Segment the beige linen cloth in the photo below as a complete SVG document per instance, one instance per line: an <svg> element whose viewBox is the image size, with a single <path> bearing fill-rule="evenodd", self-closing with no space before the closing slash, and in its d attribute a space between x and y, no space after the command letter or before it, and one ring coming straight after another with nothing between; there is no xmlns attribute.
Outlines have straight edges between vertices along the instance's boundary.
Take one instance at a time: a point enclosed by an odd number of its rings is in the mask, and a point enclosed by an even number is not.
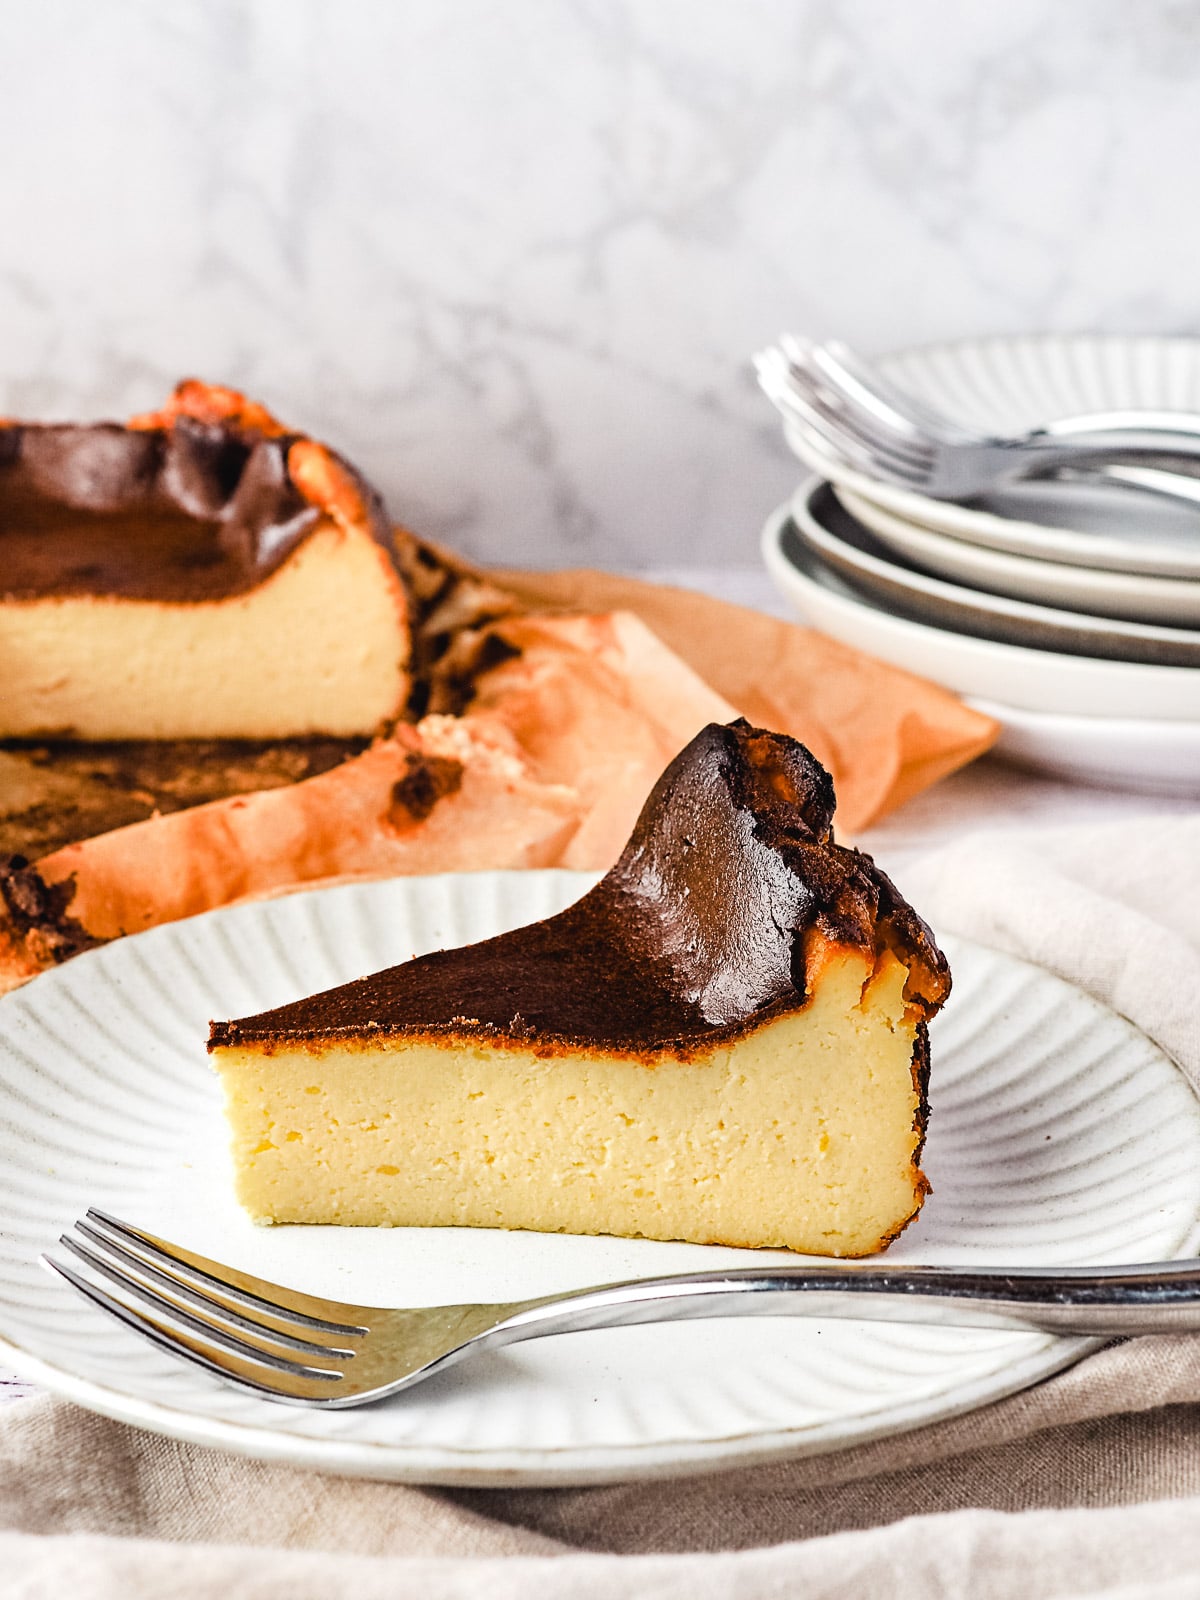
<svg viewBox="0 0 1200 1600"><path fill-rule="evenodd" d="M0 1411L0 1596L219 1597L235 1600L296 1600L332 1596L584 1600L752 1600L798 1596L827 1600L1104 1596L1124 1600L1200 1595L1200 1336L1135 1340L1112 1346L1036 1388L963 1418L831 1456L685 1480L577 1490L441 1491L327 1478L179 1445L41 1398ZM901 874L904 891L936 923L1046 964L1135 1020L1200 1084L1200 812L1194 817L1033 835L981 834L914 862Z"/></svg>

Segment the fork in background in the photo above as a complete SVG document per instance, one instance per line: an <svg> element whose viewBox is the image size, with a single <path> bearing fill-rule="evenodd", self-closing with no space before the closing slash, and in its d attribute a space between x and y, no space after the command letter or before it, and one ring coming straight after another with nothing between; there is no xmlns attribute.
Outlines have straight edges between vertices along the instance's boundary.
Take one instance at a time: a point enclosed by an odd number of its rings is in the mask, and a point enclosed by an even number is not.
<svg viewBox="0 0 1200 1600"><path fill-rule="evenodd" d="M552 1334L661 1321L749 1315L803 1315L1108 1336L1200 1330L1200 1261L1092 1268L893 1267L872 1262L845 1265L777 1264L638 1280L516 1302L385 1309L330 1300L282 1287L182 1248L94 1208L59 1240L69 1260L43 1255L42 1262L101 1308L157 1345L242 1388L286 1403L328 1407L355 1406L408 1388L476 1350Z"/></svg>
<svg viewBox="0 0 1200 1600"><path fill-rule="evenodd" d="M839 343L823 344L788 336L754 359L761 387L785 418L801 453L819 472L840 465L883 483L935 498L961 501L1008 482L1034 477L1059 476L1144 490L1179 500L1200 503L1200 481L1185 469L1200 464L1200 416L1169 412L1133 411L1107 412L1062 419L1017 436L985 435L964 427L904 391Z"/></svg>

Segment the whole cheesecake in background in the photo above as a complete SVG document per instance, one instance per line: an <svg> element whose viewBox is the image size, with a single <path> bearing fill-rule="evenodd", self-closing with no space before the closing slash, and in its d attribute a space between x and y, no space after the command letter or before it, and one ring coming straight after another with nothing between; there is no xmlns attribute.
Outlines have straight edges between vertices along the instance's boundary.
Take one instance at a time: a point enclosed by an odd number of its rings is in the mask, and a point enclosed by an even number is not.
<svg viewBox="0 0 1200 1600"><path fill-rule="evenodd" d="M584 899L556 917L470 947L436 953L253 1018L214 1023L209 1046L225 1088L240 1202L260 1221L379 1225L464 1225L626 1235L861 1257L882 1248L917 1214L928 1187L919 1166L927 1113L928 1021L949 993L949 968L924 924L867 856L833 842L831 779L799 742L740 722L706 727L661 776L618 863Z"/></svg>
<svg viewBox="0 0 1200 1600"><path fill-rule="evenodd" d="M0 424L0 738L63 738L84 740L241 739L371 735L400 714L410 693L410 599L381 502L362 476L325 446L284 429L265 411L232 390L184 382L161 412L121 425Z"/></svg>

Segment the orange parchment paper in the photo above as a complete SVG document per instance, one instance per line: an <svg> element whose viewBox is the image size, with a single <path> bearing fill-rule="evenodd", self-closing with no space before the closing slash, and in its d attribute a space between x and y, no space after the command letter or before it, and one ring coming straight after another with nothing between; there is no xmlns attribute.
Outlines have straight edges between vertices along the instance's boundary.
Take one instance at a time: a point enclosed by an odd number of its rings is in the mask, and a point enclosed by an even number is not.
<svg viewBox="0 0 1200 1600"><path fill-rule="evenodd" d="M548 572L496 571L490 576L532 610L596 613L623 610L634 613L714 690L752 721L800 739L834 775L839 826L855 833L945 775L982 754L997 738L998 725L939 687L806 628L697 593L587 569Z"/></svg>
<svg viewBox="0 0 1200 1600"><path fill-rule="evenodd" d="M507 649L474 677L472 696L461 714L430 713L414 725L401 724L362 754L308 780L163 814L66 845L0 881L0 993L82 948L223 905L319 884L431 872L557 866L601 871L615 861L658 774L705 724L739 715L802 740L834 775L842 838L983 751L995 738L996 726L935 686L810 631L698 594L589 571L500 574L499 618L487 626Z"/></svg>

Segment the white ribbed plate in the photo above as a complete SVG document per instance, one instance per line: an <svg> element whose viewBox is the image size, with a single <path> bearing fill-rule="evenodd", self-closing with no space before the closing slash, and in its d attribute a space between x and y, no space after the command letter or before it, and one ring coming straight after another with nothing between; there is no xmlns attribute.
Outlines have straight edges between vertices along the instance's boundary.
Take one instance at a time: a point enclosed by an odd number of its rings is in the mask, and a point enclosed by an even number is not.
<svg viewBox="0 0 1200 1600"><path fill-rule="evenodd" d="M1200 669L1094 658L1002 642L922 621L876 602L827 564L802 536L787 504L777 508L765 522L759 545L769 577L806 622L835 638L960 693L1040 712L1100 718L1145 719L1193 724L1200 721ZM791 503L814 498L826 485L813 477L801 485Z"/></svg>
<svg viewBox="0 0 1200 1600"><path fill-rule="evenodd" d="M972 696L965 703L1001 723L1001 735L989 752L1021 767L1104 788L1177 797L1194 802L1200 791L1200 723L1168 722L1130 718L1076 717L1034 712Z"/></svg>
<svg viewBox="0 0 1200 1600"><path fill-rule="evenodd" d="M1167 578L1012 554L920 525L841 485L836 495L851 516L868 529L888 552L924 572L990 594L1044 606L1074 610L1094 618L1111 618L1183 628L1200 628L1200 582L1195 578ZM1200 548L1200 509L1193 510L1193 539ZM1113 511L1111 495L1103 497Z"/></svg>
<svg viewBox="0 0 1200 1600"><path fill-rule="evenodd" d="M758 1253L651 1242L463 1230L264 1229L251 1226L233 1202L218 1091L203 1049L209 1017L245 1014L432 948L468 941L561 909L593 880L574 873L453 875L333 889L218 912L129 939L82 957L0 1002L0 1361L88 1408L177 1437L347 1474L458 1484L577 1484L690 1472L835 1448L966 1410L1031 1383L1081 1356L1092 1342L971 1330L737 1319L589 1333L521 1345L477 1358L388 1403L335 1413L293 1409L250 1397L146 1345L41 1269L35 1259L88 1204L97 1204L217 1258L319 1293L371 1304L510 1299L629 1276L762 1261ZM1047 973L957 939L946 939L956 991L933 1031L933 1114L926 1163L935 1191L918 1221L889 1253L894 1261L1043 1264L1149 1260L1193 1251L1200 1212L1200 1108L1172 1063L1131 1025Z"/></svg>
<svg viewBox="0 0 1200 1600"><path fill-rule="evenodd" d="M875 602L880 609L913 616L944 630L1055 654L1184 668L1192 673L1200 691L1200 630L1105 618L1003 596L927 574L906 561L899 561L854 514L835 487L814 479L798 488L791 501L792 519L801 537L817 552L822 562Z"/></svg>

